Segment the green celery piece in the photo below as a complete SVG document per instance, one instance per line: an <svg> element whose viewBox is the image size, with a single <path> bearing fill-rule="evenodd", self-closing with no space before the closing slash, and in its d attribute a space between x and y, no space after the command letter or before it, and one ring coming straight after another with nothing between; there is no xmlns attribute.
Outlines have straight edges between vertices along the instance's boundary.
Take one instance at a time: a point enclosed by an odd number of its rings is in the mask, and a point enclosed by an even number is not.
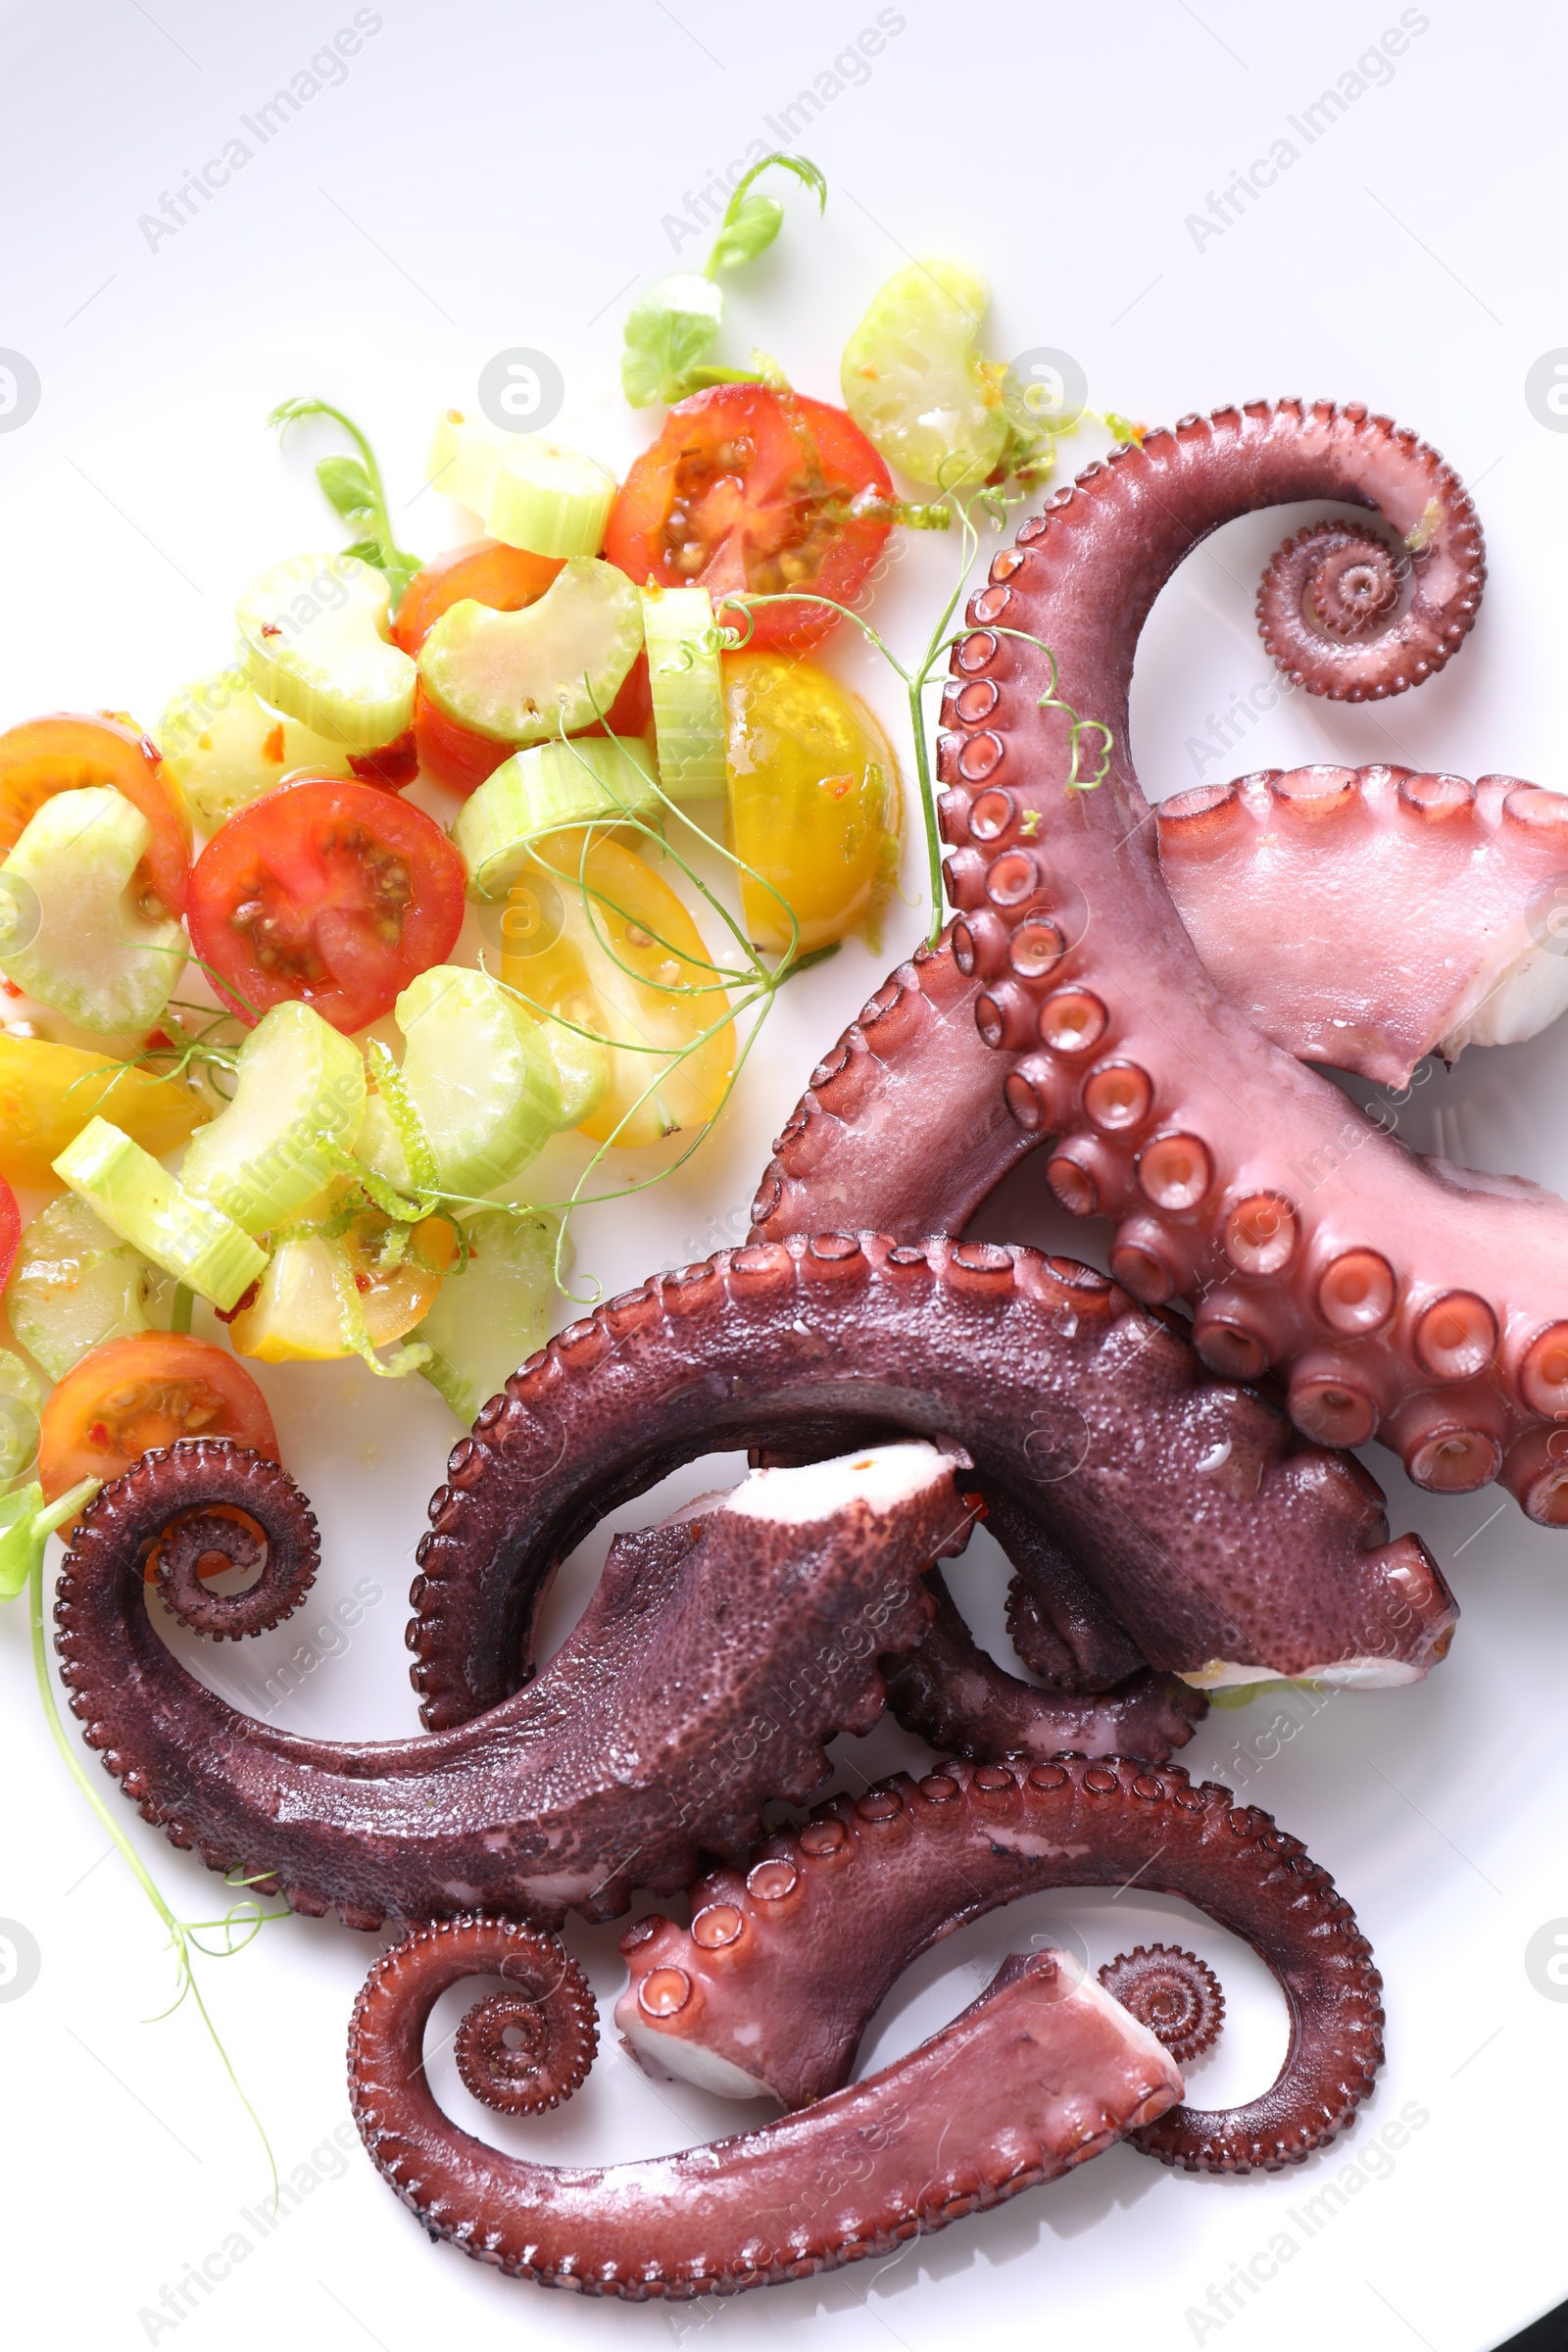
<svg viewBox="0 0 1568 2352"><path fill-rule="evenodd" d="M485 973L455 966L436 966L418 975L396 1001L395 1019L407 1043L400 1076L433 1155L439 1190L462 1196L482 1195L519 1175L562 1124L563 1106L556 1065L541 1029L509 990ZM367 1165L401 1190L415 1190L397 1124L383 1098L375 1096L367 1107L358 1152Z"/></svg>
<svg viewBox="0 0 1568 2352"><path fill-rule="evenodd" d="M586 1037L553 1017L544 1023L543 1034L556 1065L562 1104L560 1125L564 1132L575 1128L591 1115L609 1084L610 1066L607 1047L597 1039Z"/></svg>
<svg viewBox="0 0 1568 2352"><path fill-rule="evenodd" d="M165 768L194 825L209 834L257 798L272 791L293 771L304 768L347 776L353 774L345 747L260 701L241 670L230 668L190 682L170 701L156 734Z"/></svg>
<svg viewBox="0 0 1568 2352"><path fill-rule="evenodd" d="M462 1423L471 1424L480 1406L546 1341L556 1287L555 1273L559 1219L545 1210L520 1214L487 1208L463 1221L470 1256L462 1276L448 1276L416 1335L431 1350L420 1372L440 1393Z"/></svg>
<svg viewBox="0 0 1568 2352"><path fill-rule="evenodd" d="M54 1381L60 1379L88 1351L113 1340L170 1326L173 1286L169 1277L112 1231L82 1200L70 1192L49 1203L26 1227L4 1299L13 1334Z"/></svg>
<svg viewBox="0 0 1568 2352"><path fill-rule="evenodd" d="M391 586L385 572L345 552L328 555L303 555L283 560L260 575L237 601L236 612L240 663L257 695L308 727L354 751L368 751L393 741L413 724L416 671L414 660L389 641Z"/></svg>
<svg viewBox="0 0 1568 2352"><path fill-rule="evenodd" d="M666 588L651 585L640 590L662 787L671 799L681 801L723 795L727 788L726 722L714 614L708 591L698 586Z"/></svg>
<svg viewBox="0 0 1568 2352"><path fill-rule="evenodd" d="M267 1255L238 1224L215 1207L188 1195L153 1156L103 1118L95 1116L52 1165L65 1184L90 1205L105 1224L147 1257L221 1310L229 1310L267 1268Z"/></svg>
<svg viewBox="0 0 1568 2352"><path fill-rule="evenodd" d="M212 1203L253 1236L274 1229L322 1190L338 1170L333 1146L353 1150L368 1100L365 1064L359 1049L303 1003L291 1001L272 1006L247 1036L237 1057L235 1098L217 1119L195 1134L180 1169L179 1184L194 1199Z"/></svg>
<svg viewBox="0 0 1568 2352"><path fill-rule="evenodd" d="M142 1033L158 1019L187 960L188 941L178 919L143 912L135 869L152 842L152 826L127 799L110 786L89 786L57 793L38 807L0 869L0 967L16 986L95 1034Z"/></svg>
<svg viewBox="0 0 1568 2352"><path fill-rule="evenodd" d="M519 747L587 728L609 709L643 644L639 595L624 572L595 557L569 558L543 597L518 611L503 612L465 598L438 618L421 645L417 666L427 694L444 715L490 739Z"/></svg>
<svg viewBox="0 0 1568 2352"><path fill-rule="evenodd" d="M623 815L647 816L658 805L653 762L642 743L635 739L588 738L536 744L504 762L465 801L451 835L467 867L470 897L492 899L503 896L526 864L531 845L542 836L592 822L615 822Z"/></svg>
<svg viewBox="0 0 1568 2352"><path fill-rule="evenodd" d="M690 386L685 380L691 371L706 362L717 339L723 316L723 293L709 277L697 272L677 272L653 283L634 303L625 321L621 375L624 397L633 408L677 401Z"/></svg>
<svg viewBox="0 0 1568 2352"><path fill-rule="evenodd" d="M38 1382L26 1365L12 1350L0 1348L0 1485L8 1485L32 1467L37 1453L41 1396Z"/></svg>
<svg viewBox="0 0 1568 2352"><path fill-rule="evenodd" d="M974 349L990 290L977 275L944 260L927 260L899 271L880 288L844 349L840 379L848 413L885 460L918 482L957 492L978 487L1004 459L1011 429L994 370L984 370Z"/></svg>

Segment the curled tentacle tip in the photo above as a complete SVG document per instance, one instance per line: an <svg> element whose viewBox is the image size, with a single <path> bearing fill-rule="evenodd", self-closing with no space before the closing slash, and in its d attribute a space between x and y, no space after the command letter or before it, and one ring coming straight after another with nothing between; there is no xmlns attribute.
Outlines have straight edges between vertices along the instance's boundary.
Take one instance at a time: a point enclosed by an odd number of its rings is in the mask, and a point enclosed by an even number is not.
<svg viewBox="0 0 1568 2352"><path fill-rule="evenodd" d="M1185 1949L1158 1944L1116 1955L1098 1972L1102 1987L1164 2045L1178 2065L1186 2066L1213 2045L1223 2027L1226 2001L1218 1978L1200 1958Z"/></svg>

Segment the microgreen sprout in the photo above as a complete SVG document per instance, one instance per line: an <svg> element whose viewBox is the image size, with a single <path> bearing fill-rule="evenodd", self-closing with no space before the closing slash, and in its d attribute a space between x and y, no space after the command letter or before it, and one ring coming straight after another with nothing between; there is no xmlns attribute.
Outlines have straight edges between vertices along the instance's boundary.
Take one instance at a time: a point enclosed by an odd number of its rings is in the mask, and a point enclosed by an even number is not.
<svg viewBox="0 0 1568 2352"><path fill-rule="evenodd" d="M335 512L360 534L344 553L383 571L391 588L390 612L395 616L408 583L420 568L422 560L397 547L379 466L368 438L345 413L319 398L297 397L279 404L267 419L282 436L293 421L321 415L337 422L356 444L358 457L336 454L321 459L317 466L318 481Z"/></svg>
<svg viewBox="0 0 1568 2352"><path fill-rule="evenodd" d="M100 1481L88 1478L47 1505L36 1482L0 1496L0 1601L28 1592L31 1644L35 1678L47 1726L65 1766L166 1928L175 1957L176 1990L166 2017L191 1998L235 2091L262 2139L272 2173L275 2199L277 2175L271 2146L255 2109L241 2085L202 1995L195 1972L196 1957L226 1958L243 1951L266 1920L289 1916L286 1912L266 1912L253 1896L243 1898L217 1920L183 1921L174 1916L124 1832L90 1782L60 1716L48 1660L44 1611L44 1556L48 1537L74 1520L99 1491ZM211 1933L222 1937L217 1946L203 1939Z"/></svg>
<svg viewBox="0 0 1568 2352"><path fill-rule="evenodd" d="M634 302L625 323L621 373L623 392L630 406L669 405L708 385L754 380L779 392L790 389L778 363L770 355L754 349L748 368L728 368L709 363L722 324L724 300L718 273L755 259L775 240L784 220L783 208L774 197L754 191L754 181L774 168L790 172L817 196L820 211L825 208L827 185L821 172L805 157L779 152L760 159L737 184L703 271L679 271L656 281Z"/></svg>

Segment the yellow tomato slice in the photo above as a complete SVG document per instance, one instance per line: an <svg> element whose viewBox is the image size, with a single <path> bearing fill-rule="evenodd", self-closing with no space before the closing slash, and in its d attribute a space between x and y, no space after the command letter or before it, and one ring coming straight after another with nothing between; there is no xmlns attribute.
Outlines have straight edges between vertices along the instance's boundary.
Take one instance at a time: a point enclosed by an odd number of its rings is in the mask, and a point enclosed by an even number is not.
<svg viewBox="0 0 1568 2352"><path fill-rule="evenodd" d="M545 838L510 895L503 920L502 977L544 1014L559 1014L607 1042L610 1081L580 1132L622 1147L646 1144L710 1122L721 1104L735 1069L736 1042L725 994L715 983L706 949L688 910L670 887L644 858L617 841L570 832Z"/></svg>
<svg viewBox="0 0 1568 2352"><path fill-rule="evenodd" d="M794 909L803 954L839 941L858 928L866 932L873 946L881 906L898 874L903 799L897 763L882 728L862 703L816 664L772 652L745 652L723 658L731 831L735 853L755 874L741 877L748 934L762 949L784 950L792 933L780 897Z"/></svg>
<svg viewBox="0 0 1568 2352"><path fill-rule="evenodd" d="M134 1069L119 1068L110 1056L36 1039L22 1039L0 1034L0 1172L11 1184L59 1190L52 1163L95 1114L104 1117L157 1157L174 1149L211 1115L199 1097L180 1081Z"/></svg>
<svg viewBox="0 0 1568 2352"><path fill-rule="evenodd" d="M428 1313L457 1251L457 1235L449 1217L434 1215L412 1228L406 1249L389 1265L386 1250L397 1229L392 1221L368 1213L334 1241L308 1232L284 1239L275 1250L252 1298L235 1313L229 1324L229 1340L238 1353L270 1362L331 1360L354 1352L345 1338L336 1268L345 1250L371 1346L379 1348L405 1336Z"/></svg>

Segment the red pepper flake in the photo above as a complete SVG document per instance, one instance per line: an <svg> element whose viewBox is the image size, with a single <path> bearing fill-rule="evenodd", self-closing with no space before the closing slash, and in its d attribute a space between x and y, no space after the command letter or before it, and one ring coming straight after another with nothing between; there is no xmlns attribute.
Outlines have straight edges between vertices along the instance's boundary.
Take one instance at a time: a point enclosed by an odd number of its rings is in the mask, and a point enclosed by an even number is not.
<svg viewBox="0 0 1568 2352"><path fill-rule="evenodd" d="M355 1276L356 1289L362 1296L369 1292L373 1286L370 1277L363 1272L357 1272Z"/></svg>
<svg viewBox="0 0 1568 2352"><path fill-rule="evenodd" d="M225 1324L229 1324L240 1314L254 1303L259 1294L260 1279L254 1281L229 1309L215 1307L215 1314Z"/></svg>
<svg viewBox="0 0 1568 2352"><path fill-rule="evenodd" d="M264 638L279 637L282 633L281 626L274 624L263 624L261 632Z"/></svg>
<svg viewBox="0 0 1568 2352"><path fill-rule="evenodd" d="M820 788L836 801L842 800L853 787L854 779L852 775L846 774L826 776L820 780Z"/></svg>
<svg viewBox="0 0 1568 2352"><path fill-rule="evenodd" d="M281 764L285 759L283 723L279 722L267 734L262 747L262 758L271 763Z"/></svg>
<svg viewBox="0 0 1568 2352"><path fill-rule="evenodd" d="M87 1434L89 1444L98 1448L107 1449L110 1442L109 1432L106 1424L101 1420L96 1420L89 1427Z"/></svg>

